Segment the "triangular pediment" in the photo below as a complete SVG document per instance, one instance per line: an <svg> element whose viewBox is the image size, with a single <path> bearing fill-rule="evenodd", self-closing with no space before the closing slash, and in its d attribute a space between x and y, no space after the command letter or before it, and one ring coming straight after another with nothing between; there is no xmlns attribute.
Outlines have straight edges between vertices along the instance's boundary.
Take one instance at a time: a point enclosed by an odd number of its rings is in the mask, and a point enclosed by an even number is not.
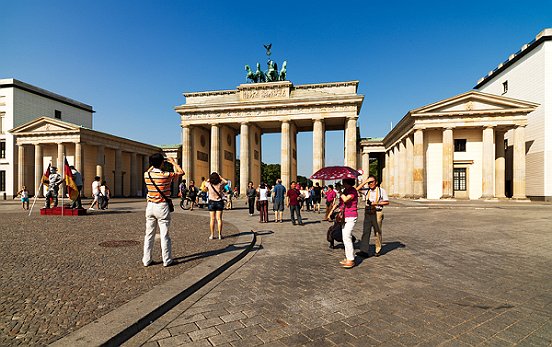
<svg viewBox="0 0 552 347"><path fill-rule="evenodd" d="M502 96L478 92L479 91L471 91L410 111L410 114L417 116L429 115L434 116L442 114L443 115L478 113L487 113L492 114L497 113L523 111L532 110L540 105L530 102L509 98Z"/></svg>
<svg viewBox="0 0 552 347"><path fill-rule="evenodd" d="M43 133L50 133L68 131L75 131L80 129L80 126L70 123L47 117L40 117L10 130L11 134Z"/></svg>

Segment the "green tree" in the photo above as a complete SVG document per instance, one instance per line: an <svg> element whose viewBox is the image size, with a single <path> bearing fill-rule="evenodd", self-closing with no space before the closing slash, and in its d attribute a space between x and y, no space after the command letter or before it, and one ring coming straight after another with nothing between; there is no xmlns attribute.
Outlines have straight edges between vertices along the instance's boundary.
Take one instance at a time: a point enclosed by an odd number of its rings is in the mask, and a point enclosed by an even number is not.
<svg viewBox="0 0 552 347"><path fill-rule="evenodd" d="M281 173L281 169L280 164L266 164L261 162L261 181L269 185L274 185L277 179L280 178Z"/></svg>
<svg viewBox="0 0 552 347"><path fill-rule="evenodd" d="M302 187L307 187L313 185L313 184L312 180L308 179L307 177L298 175L297 177L297 181L301 186Z"/></svg>

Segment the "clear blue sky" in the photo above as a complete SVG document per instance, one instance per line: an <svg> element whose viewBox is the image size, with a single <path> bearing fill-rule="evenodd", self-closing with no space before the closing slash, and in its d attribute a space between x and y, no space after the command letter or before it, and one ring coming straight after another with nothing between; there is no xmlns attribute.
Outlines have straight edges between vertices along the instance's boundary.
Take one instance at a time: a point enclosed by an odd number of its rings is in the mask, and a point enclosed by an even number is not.
<svg viewBox="0 0 552 347"><path fill-rule="evenodd" d="M33 1L4 1L0 9L0 78L15 78L91 105L95 108L94 129L152 144L180 143L179 115L172 108L185 102L182 92L233 89L245 81L244 65L266 61L263 44L273 43L273 59L280 65L283 60L288 60L288 79L295 84L359 80L359 93L365 95L360 119L361 137L383 137L409 110L470 90L478 80L546 27L552 27L552 1L364 1L270 1ZM310 175L312 166L312 133L301 133L298 138L299 174ZM343 163L343 132L328 132L327 137L326 164ZM263 162L278 163L280 140L277 134L263 136ZM166 124L166 130L158 133L151 131L153 121Z"/></svg>

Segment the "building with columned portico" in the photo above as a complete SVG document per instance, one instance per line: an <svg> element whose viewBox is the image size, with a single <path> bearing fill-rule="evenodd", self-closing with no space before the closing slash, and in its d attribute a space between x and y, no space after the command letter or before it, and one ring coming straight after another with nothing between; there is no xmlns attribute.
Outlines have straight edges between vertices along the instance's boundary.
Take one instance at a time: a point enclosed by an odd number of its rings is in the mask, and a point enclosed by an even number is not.
<svg viewBox="0 0 552 347"><path fill-rule="evenodd" d="M40 196L44 194L43 189L39 190L39 183L44 172L49 165L62 168L64 155L70 165L74 165L77 170L82 173L84 180L83 190L85 195L91 196L91 183L96 175L105 180L115 196L142 196L144 192L142 174L147 168L149 155L162 150L158 147L101 132L92 129L94 111L91 106L15 79L1 79L0 84L0 141L2 148L0 163L0 193L11 198L25 184L29 191Z"/></svg>

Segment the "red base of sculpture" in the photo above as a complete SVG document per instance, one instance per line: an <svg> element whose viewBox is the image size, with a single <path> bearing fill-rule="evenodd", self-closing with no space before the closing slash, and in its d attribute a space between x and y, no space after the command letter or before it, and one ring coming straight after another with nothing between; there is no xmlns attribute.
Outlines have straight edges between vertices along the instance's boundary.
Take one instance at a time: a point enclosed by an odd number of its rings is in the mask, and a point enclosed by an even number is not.
<svg viewBox="0 0 552 347"><path fill-rule="evenodd" d="M83 209L64 208L58 207L53 207L51 208L41 208L40 210L40 214L43 215L54 215L73 216L77 216L86 215L87 210Z"/></svg>

